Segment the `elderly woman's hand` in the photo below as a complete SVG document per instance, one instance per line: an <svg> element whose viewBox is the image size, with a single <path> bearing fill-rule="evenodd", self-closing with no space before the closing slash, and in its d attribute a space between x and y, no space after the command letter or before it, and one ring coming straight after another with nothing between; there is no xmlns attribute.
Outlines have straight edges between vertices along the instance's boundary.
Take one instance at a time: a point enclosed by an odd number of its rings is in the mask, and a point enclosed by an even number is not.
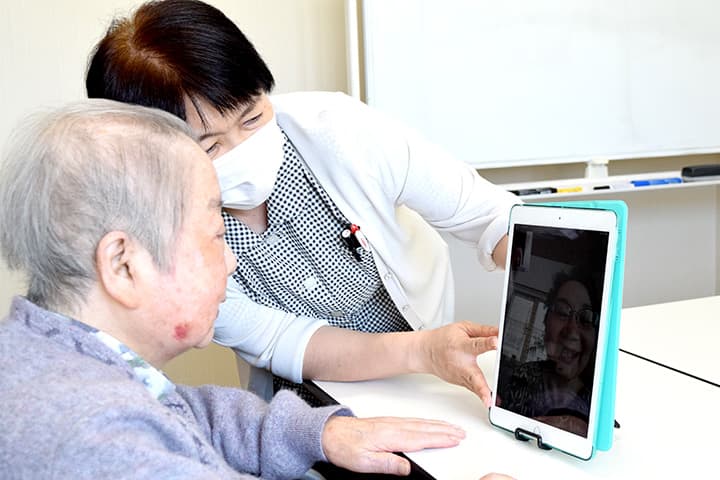
<svg viewBox="0 0 720 480"><path fill-rule="evenodd" d="M459 427L443 421L409 418L383 417L361 419L353 417L335 416L328 420L322 435L322 446L328 461L338 466L357 472L399 475L409 475L411 466L408 460L393 453L418 451L427 448L442 448L456 446L465 436L464 430Z"/></svg>

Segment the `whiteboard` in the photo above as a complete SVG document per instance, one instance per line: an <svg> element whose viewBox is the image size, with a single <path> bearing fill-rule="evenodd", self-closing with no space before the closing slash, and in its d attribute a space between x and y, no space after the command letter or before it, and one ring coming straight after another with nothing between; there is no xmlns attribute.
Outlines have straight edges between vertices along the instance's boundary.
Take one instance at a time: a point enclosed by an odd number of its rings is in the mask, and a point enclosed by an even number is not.
<svg viewBox="0 0 720 480"><path fill-rule="evenodd" d="M720 152L720 2L713 0L363 0L361 12L365 102L400 119L469 164L482 168L668 156Z"/></svg>

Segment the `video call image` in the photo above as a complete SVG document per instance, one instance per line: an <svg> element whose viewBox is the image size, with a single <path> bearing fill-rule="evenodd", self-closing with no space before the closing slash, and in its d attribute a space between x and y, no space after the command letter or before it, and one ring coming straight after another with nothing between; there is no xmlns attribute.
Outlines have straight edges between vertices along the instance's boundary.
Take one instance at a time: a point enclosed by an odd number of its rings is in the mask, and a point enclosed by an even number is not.
<svg viewBox="0 0 720 480"><path fill-rule="evenodd" d="M608 232L515 225L500 364L496 405L505 409L587 438L602 294L605 261L608 245Z"/></svg>

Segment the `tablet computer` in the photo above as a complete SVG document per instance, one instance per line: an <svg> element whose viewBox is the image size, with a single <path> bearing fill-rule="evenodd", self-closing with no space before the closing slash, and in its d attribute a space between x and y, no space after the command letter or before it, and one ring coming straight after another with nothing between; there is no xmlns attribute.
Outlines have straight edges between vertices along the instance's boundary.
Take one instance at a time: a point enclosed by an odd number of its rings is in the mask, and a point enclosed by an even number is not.
<svg viewBox="0 0 720 480"><path fill-rule="evenodd" d="M613 211L549 206L520 205L513 208L510 221L508 251L499 333L499 340L492 402L489 417L492 424L514 433L518 439L535 439L542 448L555 448L582 459L589 459L592 455L600 405L599 397L607 331L608 308L618 231L617 217Z"/></svg>

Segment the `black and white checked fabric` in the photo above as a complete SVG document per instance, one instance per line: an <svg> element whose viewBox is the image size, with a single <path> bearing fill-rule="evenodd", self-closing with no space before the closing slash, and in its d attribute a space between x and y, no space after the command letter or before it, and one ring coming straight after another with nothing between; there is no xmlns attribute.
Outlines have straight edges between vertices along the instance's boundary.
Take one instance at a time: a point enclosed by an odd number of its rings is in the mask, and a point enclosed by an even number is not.
<svg viewBox="0 0 720 480"><path fill-rule="evenodd" d="M363 251L359 262L351 253L339 234L349 222L337 208L323 188L316 181L286 136L284 158L273 191L268 200L268 229L259 235L227 213L223 213L226 229L226 239L239 264L233 275L243 291L255 302L291 313L327 320L331 325L366 332L406 331L411 329L392 301L382 283L372 258L372 252Z"/></svg>
<svg viewBox="0 0 720 480"><path fill-rule="evenodd" d="M237 259L237 267L233 276L245 294L257 303L296 314L327 320L330 325L366 332L408 331L412 329L395 306L382 283L372 257L372 252L362 251L360 262L355 258L341 238L341 232L350 221L344 217L327 193L317 182L286 135L284 147L284 160L268 202L268 229L259 235L230 215L223 211L227 242ZM274 376L273 383L275 391L284 388L292 389L310 404L317 405L314 397L305 387Z"/></svg>

